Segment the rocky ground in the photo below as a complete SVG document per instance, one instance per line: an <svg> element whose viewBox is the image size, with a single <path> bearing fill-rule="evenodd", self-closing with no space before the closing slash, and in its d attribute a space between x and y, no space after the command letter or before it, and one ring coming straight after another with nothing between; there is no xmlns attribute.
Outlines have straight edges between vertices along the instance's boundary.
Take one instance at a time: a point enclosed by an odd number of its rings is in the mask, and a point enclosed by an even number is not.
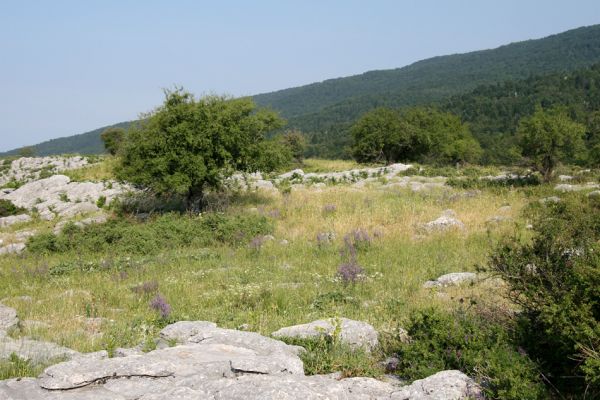
<svg viewBox="0 0 600 400"><path fill-rule="evenodd" d="M464 399L481 397L480 389L470 378L458 371L441 371L425 379L416 381L409 385L403 385L398 381L382 381L371 378L342 378L336 374L306 376L299 355L304 349L256 333L220 328L213 323L204 321L181 321L166 327L161 331L156 350L144 353L138 348L117 350L111 359L105 351L89 354L81 354L50 343L12 339L5 334L7 330L18 329L19 322L15 310L0 305L0 356L12 352L26 359L39 358L42 353L69 360L48 367L38 378L23 378L0 381L0 400L85 399L138 400L163 399L389 399L403 400L414 399ZM377 345L377 333L370 325L357 321L332 319L278 330L273 336L307 337L331 333L334 325L339 324L341 339L352 345L371 347Z"/></svg>

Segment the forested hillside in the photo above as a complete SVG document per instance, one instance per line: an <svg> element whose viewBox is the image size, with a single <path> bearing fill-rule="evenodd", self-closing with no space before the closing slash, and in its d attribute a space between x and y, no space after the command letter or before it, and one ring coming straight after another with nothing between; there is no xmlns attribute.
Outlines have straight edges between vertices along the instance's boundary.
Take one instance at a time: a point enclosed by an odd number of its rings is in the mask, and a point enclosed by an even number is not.
<svg viewBox="0 0 600 400"><path fill-rule="evenodd" d="M549 108L558 106L566 108L571 118L587 126L587 134L589 142L595 142L600 138L600 76L600 64L570 73L559 73L506 82L498 84L481 86L467 94L456 96L440 105L445 110L460 116L464 122L468 122L474 135L486 150L486 162L510 163L507 151L514 143L514 137L520 118L534 114L536 107Z"/></svg>
<svg viewBox="0 0 600 400"><path fill-rule="evenodd" d="M101 133L107 128L112 126L126 128L130 125L130 122L121 122L114 125L102 127L89 132L67 137L63 137L54 139L37 144L33 146L34 154L38 156L42 156L62 154L71 154L75 153L82 154L100 154L104 152L104 145L100 137ZM0 153L0 156L9 156L18 154L21 149L15 149L4 153Z"/></svg>
<svg viewBox="0 0 600 400"><path fill-rule="evenodd" d="M503 91L502 86L495 86L499 82L513 81L509 85L528 85L540 78L516 83L522 79L549 74L566 73L588 67L600 61L600 24L576 29L544 38L515 43L489 50L430 58L405 67L391 70L371 71L360 75L329 80L304 86L254 96L255 102L260 106L272 107L288 120L287 128L296 128L307 134L310 143L307 155L331 158L348 157L347 147L350 143L349 128L358 117L368 111L379 106L398 108L415 105L438 105L460 114L466 121L470 121L472 111L460 111L461 104L472 108L474 102L482 103L487 92ZM104 151L99 136L104 127L81 135L51 140L35 146L36 153L40 155L63 153L98 153ZM473 121L473 130L477 137L484 141L483 145L496 146L496 139L491 139L493 134L509 130L505 121L489 122L484 127L481 121ZM508 102L520 112L530 112L536 99L530 96L525 99L519 97ZM546 101L561 102L566 99L560 90L549 90L545 90ZM468 93L465 98L454 98L449 105L445 103L450 97ZM469 92L479 86L491 84L489 88L478 88L473 94ZM15 154L18 150L0 155ZM517 118L518 113L513 113L511 118ZM117 126L124 126L128 123L121 123ZM484 118L493 118L492 114Z"/></svg>

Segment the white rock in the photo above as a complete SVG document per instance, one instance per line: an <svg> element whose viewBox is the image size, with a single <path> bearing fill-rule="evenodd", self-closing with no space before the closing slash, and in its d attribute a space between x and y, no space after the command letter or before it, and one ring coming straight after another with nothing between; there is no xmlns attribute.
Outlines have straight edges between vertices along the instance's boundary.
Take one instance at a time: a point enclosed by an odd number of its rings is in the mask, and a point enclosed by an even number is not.
<svg viewBox="0 0 600 400"><path fill-rule="evenodd" d="M26 247L27 246L23 243L14 243L1 247L0 248L0 255L14 254L18 254L22 252Z"/></svg>
<svg viewBox="0 0 600 400"><path fill-rule="evenodd" d="M448 370L439 372L427 378L415 381L410 385L402 388L391 395L390 400L457 400L482 398L482 394L481 390L473 380L461 372L456 370Z"/></svg>
<svg viewBox="0 0 600 400"><path fill-rule="evenodd" d="M19 215L9 216L0 218L0 227L6 227L19 223L23 223L31 221L32 218L28 215L26 214L21 214Z"/></svg>
<svg viewBox="0 0 600 400"><path fill-rule="evenodd" d="M319 320L310 323L281 328L271 334L275 337L312 338L324 335L331 336L338 334L341 342L355 348L363 348L367 350L371 350L378 346L378 332L369 324L361 321L357 321L344 318L329 318L331 319Z"/></svg>
<svg viewBox="0 0 600 400"><path fill-rule="evenodd" d="M432 281L428 281L422 286L426 288L456 286L468 282L472 282L477 280L477 274L469 272L459 272L455 273L451 273L440 276L436 280Z"/></svg>

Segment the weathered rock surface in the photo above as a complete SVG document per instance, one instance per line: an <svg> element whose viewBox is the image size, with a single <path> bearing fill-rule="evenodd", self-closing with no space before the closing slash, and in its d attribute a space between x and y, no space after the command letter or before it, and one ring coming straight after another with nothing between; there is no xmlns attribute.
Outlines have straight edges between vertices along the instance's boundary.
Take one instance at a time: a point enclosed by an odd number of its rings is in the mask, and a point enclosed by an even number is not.
<svg viewBox="0 0 600 400"><path fill-rule="evenodd" d="M428 281L424 283L423 287L426 288L444 287L462 285L460 284L472 282L477 280L477 274L469 272L458 272L456 273L451 273L443 275L432 281Z"/></svg>
<svg viewBox="0 0 600 400"><path fill-rule="evenodd" d="M450 210L445 210L440 217L423 225L423 230L428 233L435 232L440 232L447 231L453 229L464 229L464 224L460 220L456 219L454 211Z"/></svg>
<svg viewBox="0 0 600 400"><path fill-rule="evenodd" d="M88 160L80 156L72 157L23 157L12 161L9 168L0 174L0 186L12 180L16 181L25 182L38 179L43 170L46 173L56 173L72 169L80 168L88 165Z"/></svg>
<svg viewBox="0 0 600 400"><path fill-rule="evenodd" d="M457 371L445 371L406 387L370 378L351 378L338 380L335 375L318 376L304 376L302 363L298 356L299 348L255 333L218 328L214 323L201 321L191 322L182 321L168 326L161 332L161 339L181 344L142 354L123 349L122 358L104 359L105 354L75 355L72 360L51 366L38 378L13 379L0 381L0 399L15 400L27 399L32 400L108 399L131 400L204 399L221 400L242 398L246 400L271 399L330 399L334 400L369 399L463 399L480 393L473 381Z"/></svg>
<svg viewBox="0 0 600 400"><path fill-rule="evenodd" d="M0 227L6 227L19 223L23 223L31 221L32 218L29 215L25 214L21 214L19 215L9 216L0 218Z"/></svg>
<svg viewBox="0 0 600 400"><path fill-rule="evenodd" d="M0 332L4 331L4 332L10 329L17 327L19 320L15 309L0 304Z"/></svg>
<svg viewBox="0 0 600 400"><path fill-rule="evenodd" d="M13 339L7 336L0 337L0 360L8 359L12 354L16 354L20 359L29 360L33 363L46 363L52 361L68 359L81 355L81 353L75 351L58 345L54 343L35 340L25 338Z"/></svg>
<svg viewBox="0 0 600 400"><path fill-rule="evenodd" d="M69 218L80 214L98 211L96 204L100 196L106 199L105 204L109 204L117 196L129 190L129 188L114 182L107 183L97 182L71 182L69 177L62 175L55 175L48 178L30 182L7 194L0 194L0 198L8 199L18 206L31 210L36 209L44 219L52 219L51 214Z"/></svg>
<svg viewBox="0 0 600 400"><path fill-rule="evenodd" d="M13 243L5 246L0 247L0 255L13 254L17 254L21 253L25 248L27 246L23 243Z"/></svg>
<svg viewBox="0 0 600 400"><path fill-rule="evenodd" d="M554 189L557 191L564 192L572 192L577 191L592 190L600 188L600 185L599 185L592 182L582 185L566 184L560 184L556 185Z"/></svg>
<svg viewBox="0 0 600 400"><path fill-rule="evenodd" d="M22 359L29 360L33 363L44 363L55 360L60 361L71 358L81 356L81 353L75 351L49 342L45 342L24 338L14 339L6 335L7 331L18 327L19 321L16 311L12 308L0 304L0 360L8 359L13 353ZM0 391L0 399L2 398Z"/></svg>
<svg viewBox="0 0 600 400"><path fill-rule="evenodd" d="M442 371L424 379L415 381L411 384L392 394L390 400L406 400L410 399L419 400L447 400L472 399L483 399L483 395L479 387L467 376L459 371L453 370Z"/></svg>
<svg viewBox="0 0 600 400"><path fill-rule="evenodd" d="M343 318L329 318L331 319L319 320L309 323L282 328L272 333L272 336L277 337L308 338L314 338L324 335L331 336L339 334L339 340L344 343L354 348L363 348L367 350L371 350L378 346L378 332L369 324L364 322Z"/></svg>

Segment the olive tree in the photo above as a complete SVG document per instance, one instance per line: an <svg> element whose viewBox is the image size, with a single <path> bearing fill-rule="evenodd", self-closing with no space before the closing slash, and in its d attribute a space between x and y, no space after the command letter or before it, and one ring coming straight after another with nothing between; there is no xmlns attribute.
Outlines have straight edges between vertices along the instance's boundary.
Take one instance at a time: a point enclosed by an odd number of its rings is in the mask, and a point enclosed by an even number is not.
<svg viewBox="0 0 600 400"><path fill-rule="evenodd" d="M171 91L166 91L164 104L142 118L141 122L132 126L129 130L117 172L119 178L140 186L149 188L159 195L184 195L189 209L194 206L207 188L219 186L224 178L236 171L255 171L270 164L265 161L265 133L281 127L283 122L276 113L266 110L257 110L251 98L229 98L221 96L208 96L198 99L181 88Z"/></svg>

